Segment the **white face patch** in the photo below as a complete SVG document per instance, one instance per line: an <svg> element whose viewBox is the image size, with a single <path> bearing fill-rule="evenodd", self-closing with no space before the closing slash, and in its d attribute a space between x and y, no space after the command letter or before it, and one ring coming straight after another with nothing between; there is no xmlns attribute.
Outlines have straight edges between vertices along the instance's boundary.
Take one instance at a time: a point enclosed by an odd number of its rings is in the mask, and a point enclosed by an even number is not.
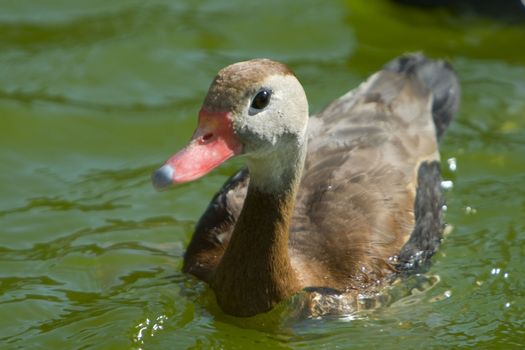
<svg viewBox="0 0 525 350"><path fill-rule="evenodd" d="M248 95L243 103L244 107L239 114L233 116L234 129L238 138L242 141L252 180L260 187L268 189L279 187L284 180L302 169L304 159L306 143L306 132L308 120L308 105L304 91L301 85L293 75L271 75L255 86L252 94ZM253 105L254 99L261 91L272 92L268 102L264 108L254 110Z"/></svg>
<svg viewBox="0 0 525 350"><path fill-rule="evenodd" d="M247 97L243 104L245 106L238 115L234 115L234 128L236 133L245 145L245 153L266 153L283 141L290 139L303 137L305 132L308 118L308 106L304 90L295 77L290 75L272 75L260 82L252 94ZM272 92L267 106L255 112L251 105L255 96L264 89Z"/></svg>

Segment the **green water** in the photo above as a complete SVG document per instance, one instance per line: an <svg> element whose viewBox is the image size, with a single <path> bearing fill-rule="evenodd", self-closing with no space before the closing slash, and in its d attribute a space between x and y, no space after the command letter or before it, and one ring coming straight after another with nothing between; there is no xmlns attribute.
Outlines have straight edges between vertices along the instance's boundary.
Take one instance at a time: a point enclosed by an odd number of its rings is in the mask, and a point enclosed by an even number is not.
<svg viewBox="0 0 525 350"><path fill-rule="evenodd" d="M525 113L525 25L509 24L469 14L455 15L443 10L421 10L395 5L385 0L369 1L201 1L0 0L0 349L52 349L244 349L289 348L293 349L448 348L521 348L525 342ZM195 223L213 193L240 164L233 161L201 180L160 194L153 191L148 174L187 141L196 123L196 114L210 81L218 69L232 62L257 57L269 57L289 63L305 86L313 113L357 84L391 58L408 51L422 51L431 56L449 58L460 76L463 90L462 109L442 144L444 177L455 185L448 192L447 221L455 227L436 256L426 277L440 279L436 285L422 293L415 292L393 304L362 315L357 319L297 319L280 310L247 320L227 317L218 310L206 285L180 272L182 256ZM455 158L457 170L447 169L447 159Z"/></svg>

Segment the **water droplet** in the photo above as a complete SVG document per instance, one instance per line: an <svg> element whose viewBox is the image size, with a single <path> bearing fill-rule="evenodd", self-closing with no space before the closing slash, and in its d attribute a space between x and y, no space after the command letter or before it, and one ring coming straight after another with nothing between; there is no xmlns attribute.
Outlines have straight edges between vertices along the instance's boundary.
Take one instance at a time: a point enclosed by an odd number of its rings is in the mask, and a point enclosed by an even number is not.
<svg viewBox="0 0 525 350"><path fill-rule="evenodd" d="M143 332L148 329L147 328L146 326L141 328L140 328L138 333L137 335L137 339L140 340L143 338Z"/></svg>
<svg viewBox="0 0 525 350"><path fill-rule="evenodd" d="M465 212L467 215L476 214L477 212L478 211L474 208L470 206L468 206L465 208Z"/></svg>
<svg viewBox="0 0 525 350"><path fill-rule="evenodd" d="M447 160L448 166L450 171L455 172L457 169L457 163L456 158L452 157Z"/></svg>
<svg viewBox="0 0 525 350"><path fill-rule="evenodd" d="M441 181L441 187L446 190L452 189L454 185L453 186L453 181L449 180L443 180L445 181Z"/></svg>

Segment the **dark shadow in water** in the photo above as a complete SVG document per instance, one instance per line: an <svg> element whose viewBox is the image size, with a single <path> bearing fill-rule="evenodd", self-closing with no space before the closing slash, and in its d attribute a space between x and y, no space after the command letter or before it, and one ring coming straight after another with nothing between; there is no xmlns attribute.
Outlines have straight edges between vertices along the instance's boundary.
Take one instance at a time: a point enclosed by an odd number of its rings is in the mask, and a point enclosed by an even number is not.
<svg viewBox="0 0 525 350"><path fill-rule="evenodd" d="M415 6L431 8L436 7L444 7L452 9L456 14L478 14L486 17L513 22L525 22L525 3L520 0L436 0L392 0L395 2L406 5L415 5Z"/></svg>

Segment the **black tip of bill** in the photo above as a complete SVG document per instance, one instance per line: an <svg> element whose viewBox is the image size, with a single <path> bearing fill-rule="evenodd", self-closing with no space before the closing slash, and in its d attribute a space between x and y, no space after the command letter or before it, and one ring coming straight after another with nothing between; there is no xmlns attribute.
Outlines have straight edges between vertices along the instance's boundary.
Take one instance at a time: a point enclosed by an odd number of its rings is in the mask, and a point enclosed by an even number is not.
<svg viewBox="0 0 525 350"><path fill-rule="evenodd" d="M158 191L166 190L168 188L172 185L172 181L174 173L174 169L170 165L166 164L154 172L152 173L151 177L154 188Z"/></svg>

